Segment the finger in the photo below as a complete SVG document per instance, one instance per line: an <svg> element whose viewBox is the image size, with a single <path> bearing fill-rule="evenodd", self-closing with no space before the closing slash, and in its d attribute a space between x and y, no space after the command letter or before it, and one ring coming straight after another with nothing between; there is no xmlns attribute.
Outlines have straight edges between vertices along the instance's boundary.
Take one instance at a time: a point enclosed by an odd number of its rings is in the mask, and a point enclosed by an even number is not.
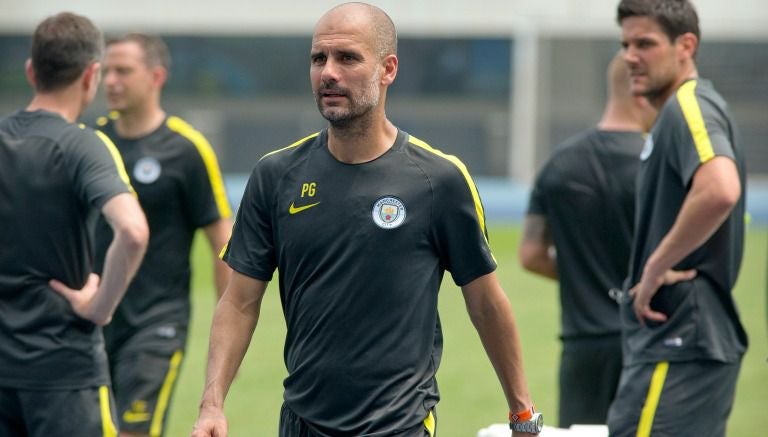
<svg viewBox="0 0 768 437"><path fill-rule="evenodd" d="M74 291L74 290L65 285L64 283L55 279L51 279L49 282L49 286L55 291L63 295L64 297L69 298Z"/></svg>
<svg viewBox="0 0 768 437"><path fill-rule="evenodd" d="M643 313L644 318L645 318L652 321L659 322L664 322L667 320L667 316L664 314L660 312L651 310L649 306Z"/></svg>
<svg viewBox="0 0 768 437"><path fill-rule="evenodd" d="M90 273L87 281L84 287L84 291L86 289L90 289L97 290L99 286L100 279L99 275L98 275L94 273Z"/></svg>
<svg viewBox="0 0 768 437"><path fill-rule="evenodd" d="M644 315L643 317L644 311L644 310L641 306L637 305L633 305L633 310L636 317L636 318L641 325L641 326L645 326Z"/></svg>
<svg viewBox="0 0 768 437"><path fill-rule="evenodd" d="M671 285L683 281L691 280L697 275L697 271L694 268L689 270L677 271L671 270L667 272L664 276L664 285Z"/></svg>
<svg viewBox="0 0 768 437"><path fill-rule="evenodd" d="M637 284L635 287L631 288L628 292L628 293L630 297L634 297L637 292L638 286L637 288Z"/></svg>

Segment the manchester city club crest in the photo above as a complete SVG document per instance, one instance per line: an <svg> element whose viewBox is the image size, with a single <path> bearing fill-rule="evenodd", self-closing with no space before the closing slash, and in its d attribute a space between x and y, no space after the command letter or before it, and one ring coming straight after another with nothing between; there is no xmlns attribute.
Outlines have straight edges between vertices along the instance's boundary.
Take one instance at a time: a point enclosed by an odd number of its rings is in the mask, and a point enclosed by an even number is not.
<svg viewBox="0 0 768 437"><path fill-rule="evenodd" d="M372 211L372 218L375 224L381 228L386 229L393 229L399 227L404 222L406 215L406 211L404 203L398 198L391 196L386 196L379 199L374 203Z"/></svg>
<svg viewBox="0 0 768 437"><path fill-rule="evenodd" d="M143 157L137 161L133 169L133 175L135 180L144 184L150 184L156 181L159 177L161 173L161 165L159 161L152 157Z"/></svg>

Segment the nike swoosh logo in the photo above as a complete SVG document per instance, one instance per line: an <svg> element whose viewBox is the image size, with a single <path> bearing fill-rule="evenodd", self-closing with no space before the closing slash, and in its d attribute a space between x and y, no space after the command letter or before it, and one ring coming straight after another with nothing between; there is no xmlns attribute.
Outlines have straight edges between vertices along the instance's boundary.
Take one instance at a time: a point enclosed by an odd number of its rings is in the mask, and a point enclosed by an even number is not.
<svg viewBox="0 0 768 437"><path fill-rule="evenodd" d="M302 206L298 207L295 207L293 202L292 202L289 208L289 214L293 215L318 205L320 202L315 203Z"/></svg>

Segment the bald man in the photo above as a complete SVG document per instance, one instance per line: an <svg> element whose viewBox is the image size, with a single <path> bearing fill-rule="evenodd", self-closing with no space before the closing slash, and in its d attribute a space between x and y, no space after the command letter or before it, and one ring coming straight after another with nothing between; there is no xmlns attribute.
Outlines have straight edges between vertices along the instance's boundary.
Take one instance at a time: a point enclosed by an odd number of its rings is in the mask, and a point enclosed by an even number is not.
<svg viewBox="0 0 768 437"><path fill-rule="evenodd" d="M541 414L534 412L522 368L521 350L511 306L494 273L496 265L487 242L482 203L467 169L456 157L447 155L396 127L385 115L386 92L398 73L397 40L393 23L381 9L362 3L346 3L327 12L315 26L310 55L310 78L318 110L328 122L328 127L260 158L245 190L231 239L222 256L234 273L214 315L206 386L193 436L226 436L227 424L223 412L224 398L251 339L267 284L277 268L287 332L284 355L288 373L280 422L280 436L434 436L436 424L434 409L440 397L435 378L442 351L442 336L437 309L438 291L446 269L462 290L471 317L502 384L517 435L531 435L541 430Z"/></svg>
<svg viewBox="0 0 768 437"><path fill-rule="evenodd" d="M618 53L608 65L608 99L602 116L597 126L570 138L557 147L538 175L531 194L519 251L520 263L529 271L559 281L561 308L561 337L563 342L559 378L559 426L566 428L574 424L604 424L609 406L614 396L622 367L621 330L617 303L609 294L609 289L619 290L627 274L633 230L635 181L640 162L638 158L644 142L643 132L649 129L655 117L655 111L646 98L630 94L629 69Z"/></svg>

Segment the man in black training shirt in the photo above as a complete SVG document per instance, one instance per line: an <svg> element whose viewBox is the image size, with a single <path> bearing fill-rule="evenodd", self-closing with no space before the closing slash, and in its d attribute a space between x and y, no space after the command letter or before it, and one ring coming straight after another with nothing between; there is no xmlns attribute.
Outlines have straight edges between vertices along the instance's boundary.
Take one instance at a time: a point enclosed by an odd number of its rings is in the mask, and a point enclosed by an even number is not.
<svg viewBox="0 0 768 437"><path fill-rule="evenodd" d="M643 133L649 130L656 113L644 97L631 95L629 85L629 70L618 53L610 63L608 70L608 100L598 126L570 138L557 147L539 173L532 191L519 252L522 266L533 272L559 281L561 309L562 348L559 377L559 427L567 428L574 424L604 424L617 387L622 365L621 330L617 303L608 290L620 290L627 274L634 216L635 181L639 164L638 157L644 141Z"/></svg>
<svg viewBox="0 0 768 437"><path fill-rule="evenodd" d="M475 186L465 166L455 157L446 155L394 126L385 116L386 91L397 75L396 34L390 18L380 9L363 3L348 3L329 10L316 24L311 49L310 79L319 110L330 127L262 157L251 173L224 258L233 269L232 279L215 312L211 336L207 379L194 436L224 435L227 427L222 404L255 328L263 295L276 267L279 273L280 296L288 328L284 356L288 371L280 422L280 436L379 435L425 436L435 434L434 408L440 397L434 377L440 363L442 338L437 309L438 291L445 269L462 289L472 319L501 381L510 411L518 421L536 420L524 377L519 342L511 308L494 272L496 265L487 242L483 208Z"/></svg>
<svg viewBox="0 0 768 437"><path fill-rule="evenodd" d="M111 138L120 152L150 227L150 240L146 255L111 323L103 329L122 433L126 436L148 435L159 436L164 433L169 403L183 358L190 316L190 252L196 230L202 228L215 255L212 259L218 296L223 293L230 270L217 256L226 243L231 231L230 209L214 151L203 135L179 117L166 114L160 104L161 92L168 75L170 56L163 40L153 35L132 33L108 41L104 63L104 88L111 113L97 121L98 128ZM98 269L112 237L109 226L101 220L96 235Z"/></svg>
<svg viewBox="0 0 768 437"><path fill-rule="evenodd" d="M114 436L116 431L112 393L100 325L107 324L138 266L147 244L148 232L145 218L131 189L119 155L106 136L74 123L96 93L99 84L103 43L101 32L85 17L62 12L43 21L36 29L32 39L31 57L26 66L27 77L36 93L28 106L0 120L0 436ZM92 272L92 229L99 211L103 213L115 234L100 278Z"/></svg>
<svg viewBox="0 0 768 437"><path fill-rule="evenodd" d="M633 93L646 96L660 112L643 148L637 190L635 230L626 295L620 304L624 335L624 366L616 398L609 412L608 425L612 436L684 435L697 436L725 436L727 418L732 407L741 358L747 348L747 337L739 319L731 292L739 272L743 250L745 170L742 155L726 103L707 80L699 79L694 58L700 41L697 12L688 0L624 0L618 5L617 18L622 30L624 58L630 68Z"/></svg>

